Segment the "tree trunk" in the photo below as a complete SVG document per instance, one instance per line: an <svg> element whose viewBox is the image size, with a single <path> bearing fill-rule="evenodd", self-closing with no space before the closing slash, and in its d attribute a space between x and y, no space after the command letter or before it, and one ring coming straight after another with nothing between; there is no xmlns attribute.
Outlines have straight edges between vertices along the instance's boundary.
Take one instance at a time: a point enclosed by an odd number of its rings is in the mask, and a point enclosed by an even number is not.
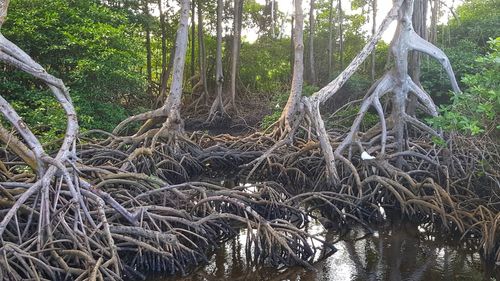
<svg viewBox="0 0 500 281"><path fill-rule="evenodd" d="M328 78L329 80L332 75L333 67L333 26L334 28L333 21L333 0L330 0L329 9L329 28L328 47Z"/></svg>
<svg viewBox="0 0 500 281"><path fill-rule="evenodd" d="M310 0L309 26L310 27L309 32L309 52L310 74L310 81L311 85L316 85L317 83L317 78L315 68L314 49L314 45L315 23L315 19L314 15L315 5L315 0Z"/></svg>
<svg viewBox="0 0 500 281"><path fill-rule="evenodd" d="M376 25L377 5L377 0L372 0L372 22L373 20L372 29L372 37L376 32ZM372 53L371 64L371 77L372 81L375 81L376 71L376 48L375 48Z"/></svg>
<svg viewBox="0 0 500 281"><path fill-rule="evenodd" d="M242 16L243 4L243 0L234 0L234 11L233 34L232 56L231 75L231 91L230 104L236 111L236 102L235 104L237 87L236 86L238 73L238 69L240 57L241 38Z"/></svg>
<svg viewBox="0 0 500 281"><path fill-rule="evenodd" d="M303 55L304 51L303 38L303 19L302 0L295 0L295 12L294 19L295 17L294 36L293 35L294 43L294 62L292 82L291 91L286 105L280 117L281 130L283 131L280 135L285 135L292 131L292 124L294 120L302 94L303 80L304 64Z"/></svg>
<svg viewBox="0 0 500 281"><path fill-rule="evenodd" d="M338 0L338 15L339 35L339 59L340 67L341 71L343 69L344 61L344 44L343 39L344 41L343 34L343 18L342 1L340 0Z"/></svg>
<svg viewBox="0 0 500 281"><path fill-rule="evenodd" d="M147 77L147 96L153 98L152 89L153 82L152 81L152 58L151 37L151 33L149 23L149 15L150 17L149 11L148 2L149 1L145 0L143 2L143 14L144 12L146 22L144 24L146 40L145 44L146 50L146 55L147 63L146 67Z"/></svg>
<svg viewBox="0 0 500 281"><path fill-rule="evenodd" d="M271 0L271 38L275 39L275 0Z"/></svg>
<svg viewBox="0 0 500 281"><path fill-rule="evenodd" d="M437 116L437 108L429 94L416 85L409 75L408 70L408 56L410 51L416 51L425 53L435 58L442 65L449 77L454 91L458 93L460 90L457 83L450 63L444 52L418 35L413 29L412 20L414 0L404 0L398 14L398 23L395 35L391 43L390 49L394 58L394 67L372 86L360 107L360 111L348 135L336 150L336 155L341 155L342 151L357 141L356 139L361 121L371 106L375 107L380 119L380 124L372 128L379 132L380 144L380 155L384 155L389 132L393 136L394 140L393 146L396 152L401 152L407 148L405 131L408 123L432 135L438 135L434 130L415 118L411 117L406 111L407 103L410 94L415 95L421 103L426 112L433 116ZM393 94L392 101L392 112L387 121L380 100L388 93ZM397 167L402 167L402 157L397 157ZM363 139L361 141L366 143L371 140Z"/></svg>
<svg viewBox="0 0 500 281"><path fill-rule="evenodd" d="M429 36L429 42L436 44L437 42L437 27L439 19L441 0L428 0L432 2L431 16L431 20Z"/></svg>
<svg viewBox="0 0 500 281"><path fill-rule="evenodd" d="M188 28L189 22L190 0L181 0L181 7L179 25L176 37L176 48L173 63L173 77L169 95L163 108L168 111L168 117L162 128L167 130L170 132L182 133L184 129L182 120L180 114L181 101L183 86L182 86L188 40Z"/></svg>
<svg viewBox="0 0 500 281"><path fill-rule="evenodd" d="M294 15L292 15L291 20L291 25L290 44L290 73L293 73L294 69L294 39L294 26L295 22Z"/></svg>
<svg viewBox="0 0 500 281"><path fill-rule="evenodd" d="M200 80L202 84L203 90L202 95L204 95L205 101L206 102L208 97L207 84L207 79L206 56L206 52L204 40L203 21L202 7L201 2L203 0L199 0L198 5L198 34L199 54L200 76Z"/></svg>
<svg viewBox="0 0 500 281"><path fill-rule="evenodd" d="M413 27L416 33L421 37L427 41L427 28L426 24L427 14L427 0L415 0L414 5L414 12L412 18L413 23ZM410 76L415 83L419 88L422 88L420 80L421 72L421 53L414 51L410 52L409 67L409 72ZM411 116L415 116L416 112L417 102L417 96L412 95L408 104L407 113Z"/></svg>
<svg viewBox="0 0 500 281"><path fill-rule="evenodd" d="M217 40L216 63L216 76L217 94L215 99L211 107L207 121L211 123L215 120L214 118L218 115L223 116L225 113L222 97L224 77L223 75L222 56L222 20L223 0L217 0Z"/></svg>
<svg viewBox="0 0 500 281"><path fill-rule="evenodd" d="M191 65L190 63L191 71L191 77L195 77L195 46L196 40L195 17L195 11L196 5L194 0L191 4L191 54ZM195 80L191 80L192 85L190 86L194 87L195 83Z"/></svg>
<svg viewBox="0 0 500 281"><path fill-rule="evenodd" d="M160 88L159 97L160 97L164 96L164 92L166 91L168 81L167 70L167 45L166 38L167 36L166 31L165 16L163 12L162 2L164 2L162 0L158 0L158 6L160 19L161 39L161 49L162 61L161 66L162 72L161 70Z"/></svg>

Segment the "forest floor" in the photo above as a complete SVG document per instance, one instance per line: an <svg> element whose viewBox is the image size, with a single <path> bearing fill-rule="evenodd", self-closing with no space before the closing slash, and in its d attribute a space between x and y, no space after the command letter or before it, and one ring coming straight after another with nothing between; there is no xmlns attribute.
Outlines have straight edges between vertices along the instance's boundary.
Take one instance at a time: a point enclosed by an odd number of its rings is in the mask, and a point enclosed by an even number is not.
<svg viewBox="0 0 500 281"><path fill-rule="evenodd" d="M245 98L238 102L237 101L238 112L229 112L230 118L224 122L220 122L209 124L206 121L207 117L207 113L210 108L207 106L200 107L198 111L189 111L182 114L185 121L185 129L189 132L204 131L211 135L229 134L233 136L241 136L250 134L258 131L265 116L272 114L273 112L269 106L269 102L257 99L250 100L252 99Z"/></svg>

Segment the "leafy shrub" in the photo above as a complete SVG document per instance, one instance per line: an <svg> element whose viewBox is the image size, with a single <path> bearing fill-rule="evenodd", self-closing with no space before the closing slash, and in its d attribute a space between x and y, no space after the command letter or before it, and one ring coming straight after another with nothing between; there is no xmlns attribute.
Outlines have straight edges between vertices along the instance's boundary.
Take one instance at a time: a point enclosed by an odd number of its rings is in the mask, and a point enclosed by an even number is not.
<svg viewBox="0 0 500 281"><path fill-rule="evenodd" d="M499 118L500 106L500 82L498 78L500 74L500 37L489 41L490 49L490 53L477 59L478 66L475 70L475 74L471 74L465 75L462 81L466 86L464 93L454 93L452 97L452 104L440 107L440 116L430 119L429 122L436 127L441 128L447 131L459 131L473 135L484 134L495 136L500 132Z"/></svg>
<svg viewBox="0 0 500 281"><path fill-rule="evenodd" d="M133 112L129 112L147 102L144 96L145 79L140 72L143 62L141 40L137 27L131 24L124 13L109 9L97 1L87 0L77 1L55 0L12 0L7 20L2 28L4 35L24 50L52 74L63 80L68 88L76 108L80 125L83 130L93 128L110 130L121 120ZM0 93L8 100L42 140L54 139L64 134L66 122L64 113L43 83L6 65L0 73ZM131 102L135 103L132 108Z"/></svg>

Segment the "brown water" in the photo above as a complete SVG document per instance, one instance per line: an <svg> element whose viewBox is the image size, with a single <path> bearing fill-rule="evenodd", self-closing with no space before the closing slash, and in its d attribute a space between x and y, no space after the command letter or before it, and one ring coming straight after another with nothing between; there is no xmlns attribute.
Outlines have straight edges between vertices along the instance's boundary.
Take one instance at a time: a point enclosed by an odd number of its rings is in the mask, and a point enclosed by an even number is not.
<svg viewBox="0 0 500 281"><path fill-rule="evenodd" d="M244 251L245 236L244 232L237 238L221 246L211 257L208 264L186 277L153 278L147 281L168 281L177 280L192 281L239 280L272 281L276 280L309 281L326 280L330 281L377 280L410 280L414 281L457 280L469 281L480 280L495 280L486 276L482 261L478 253L458 245L452 245L427 234L421 227L406 225L400 226L384 227L369 236L363 229L351 229L348 234L341 237L331 232L326 232L319 224L312 224L309 232L318 233L330 241L338 241L334 246L339 250L329 257L314 264L315 271L297 267L278 269L261 266L247 262Z"/></svg>

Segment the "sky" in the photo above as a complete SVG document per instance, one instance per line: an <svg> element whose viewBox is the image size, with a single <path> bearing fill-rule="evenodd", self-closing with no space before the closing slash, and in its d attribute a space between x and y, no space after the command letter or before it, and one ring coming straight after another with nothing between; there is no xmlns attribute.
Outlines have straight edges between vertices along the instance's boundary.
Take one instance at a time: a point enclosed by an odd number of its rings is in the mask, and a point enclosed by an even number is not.
<svg viewBox="0 0 500 281"><path fill-rule="evenodd" d="M377 18L378 24L383 20L392 6L392 0L378 0ZM293 12L293 0L277 0L279 10L283 12L286 15L291 15ZM393 22L389 29L385 32L382 38L386 42L390 42L392 38L396 28L396 24L397 23ZM246 41L252 42L256 40L257 32L250 30L244 30L243 35ZM343 0L342 3L342 8L347 14L351 14L356 12L351 10L351 1L347 0ZM457 7L463 0L444 0L448 7ZM302 7L303 5L305 19L307 18L307 14L309 9L309 0L303 0ZM446 10L441 21L444 22L451 16L448 10ZM371 28L372 24L370 19L364 28L371 33ZM261 4L265 4L265 0L257 0L255 1ZM289 25L286 30L290 29Z"/></svg>

